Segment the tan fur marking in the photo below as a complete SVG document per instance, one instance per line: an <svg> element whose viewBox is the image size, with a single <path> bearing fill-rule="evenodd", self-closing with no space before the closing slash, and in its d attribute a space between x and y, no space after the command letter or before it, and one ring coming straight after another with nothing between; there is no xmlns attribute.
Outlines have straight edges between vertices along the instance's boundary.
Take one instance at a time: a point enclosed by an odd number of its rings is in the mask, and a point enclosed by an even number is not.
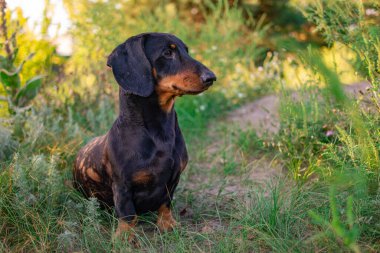
<svg viewBox="0 0 380 253"><path fill-rule="evenodd" d="M158 209L158 216L157 225L161 232L162 231L169 231L173 229L177 224L172 215L172 213L170 209L164 204Z"/></svg>
<svg viewBox="0 0 380 253"><path fill-rule="evenodd" d="M170 48L175 49L176 47L176 45L175 44L171 44L170 47Z"/></svg>
<svg viewBox="0 0 380 253"><path fill-rule="evenodd" d="M113 175L112 171L112 167L110 162L108 160L105 164L106 170L106 172L111 179L112 177L112 173Z"/></svg>
<svg viewBox="0 0 380 253"><path fill-rule="evenodd" d="M118 226L115 233L115 237L120 238L121 235L125 233L127 233L128 238L128 242L132 244L136 247L138 247L139 246L133 229L135 226L137 222L137 216L135 216L133 220L129 223L121 219L119 219Z"/></svg>
<svg viewBox="0 0 380 253"><path fill-rule="evenodd" d="M147 171L138 171L140 172L136 172L132 177L132 181L137 184L147 184L150 180L151 182L152 177L152 173Z"/></svg>
<svg viewBox="0 0 380 253"><path fill-rule="evenodd" d="M180 165L180 169L182 173L185 169L187 165L187 161L183 161L181 158Z"/></svg>
<svg viewBox="0 0 380 253"><path fill-rule="evenodd" d="M172 109L174 105L175 99L176 95L171 92L167 92L156 89L156 91L158 95L159 100L159 104L161 108L164 112L169 113Z"/></svg>
<svg viewBox="0 0 380 253"><path fill-rule="evenodd" d="M158 95L161 108L166 112L170 112L172 110L176 96L180 96L186 94L196 94L202 92L204 89L199 76L194 73L190 71L186 71L175 75L165 77L161 80L159 82L156 88L156 91Z"/></svg>
<svg viewBox="0 0 380 253"><path fill-rule="evenodd" d="M97 172L92 168L87 168L86 173L87 176L91 179L96 182L100 182L101 180L101 178Z"/></svg>
<svg viewBox="0 0 380 253"><path fill-rule="evenodd" d="M184 71L184 72L162 78L159 82L158 85L161 89L168 91L174 91L177 93L181 94L186 94L186 91L191 91L195 92L199 91L203 91L203 86L201 82L200 77L193 72L191 71ZM178 90L174 89L173 85L174 85L181 90Z"/></svg>
<svg viewBox="0 0 380 253"><path fill-rule="evenodd" d="M130 232L135 226L137 222L137 216L135 216L133 220L129 223L122 219L119 219L118 226L116 232L116 234L118 234L126 232Z"/></svg>
<svg viewBox="0 0 380 253"><path fill-rule="evenodd" d="M82 158L82 159L79 165L79 169L82 169L84 165L85 159Z"/></svg>
<svg viewBox="0 0 380 253"><path fill-rule="evenodd" d="M155 68L152 68L152 74L154 78L157 78L157 72Z"/></svg>

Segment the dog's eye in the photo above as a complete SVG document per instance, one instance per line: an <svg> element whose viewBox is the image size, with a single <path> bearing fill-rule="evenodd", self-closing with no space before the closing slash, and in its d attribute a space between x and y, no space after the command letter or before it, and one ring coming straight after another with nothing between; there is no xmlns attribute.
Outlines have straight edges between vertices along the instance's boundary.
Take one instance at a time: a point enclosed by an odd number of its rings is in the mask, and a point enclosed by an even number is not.
<svg viewBox="0 0 380 253"><path fill-rule="evenodd" d="M163 56L167 58L173 58L174 54L173 50L169 49L167 49L163 52Z"/></svg>

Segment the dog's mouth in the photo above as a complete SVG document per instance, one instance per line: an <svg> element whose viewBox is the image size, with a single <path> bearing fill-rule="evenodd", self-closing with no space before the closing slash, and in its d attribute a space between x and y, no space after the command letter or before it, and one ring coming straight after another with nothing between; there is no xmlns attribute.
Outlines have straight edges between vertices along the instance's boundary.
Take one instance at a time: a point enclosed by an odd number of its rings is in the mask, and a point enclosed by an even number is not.
<svg viewBox="0 0 380 253"><path fill-rule="evenodd" d="M203 92L208 89L208 87L202 88L204 89L196 90L190 90L179 88L178 86L174 85L172 86L174 90L179 91L181 94L182 95L186 94L195 95L199 94Z"/></svg>

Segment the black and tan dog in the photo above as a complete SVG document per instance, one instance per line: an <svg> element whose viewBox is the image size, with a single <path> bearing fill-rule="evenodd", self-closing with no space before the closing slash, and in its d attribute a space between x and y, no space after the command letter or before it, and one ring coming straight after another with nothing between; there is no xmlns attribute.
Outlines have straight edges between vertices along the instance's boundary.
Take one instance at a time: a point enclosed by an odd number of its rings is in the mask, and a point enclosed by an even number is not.
<svg viewBox="0 0 380 253"><path fill-rule="evenodd" d="M215 75L206 67L189 56L187 46L179 39L173 35L160 33L146 33L132 37L114 49L108 59L107 65L112 68L115 79L119 85L120 113L110 130L105 135L95 138L80 150L75 162L74 171L75 186L82 191L88 197L95 197L108 206L114 206L119 220L116 236L129 230L136 224L137 215L151 211L158 211L158 217L157 226L163 231L172 229L176 224L170 209L171 201L181 173L186 167L188 160L186 146L177 121L176 113L173 107L176 97L188 94L198 94L208 89L216 79Z"/></svg>

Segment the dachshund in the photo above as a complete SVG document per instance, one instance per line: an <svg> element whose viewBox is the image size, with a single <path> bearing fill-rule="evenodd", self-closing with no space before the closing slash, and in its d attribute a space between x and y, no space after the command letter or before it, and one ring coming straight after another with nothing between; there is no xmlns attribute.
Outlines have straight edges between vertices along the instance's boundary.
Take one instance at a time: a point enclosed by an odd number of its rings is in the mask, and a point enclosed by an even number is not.
<svg viewBox="0 0 380 253"><path fill-rule="evenodd" d="M189 94L195 95L207 90L216 80L215 74L201 63L189 56L187 46L178 38L173 35L164 33L144 33L130 38L115 48L108 58L107 64L112 70L113 75L119 86L119 114L111 128L105 135L94 138L79 151L74 166L74 186L87 197L95 197L104 205L115 208L115 212L119 220L115 235L119 236L123 233L128 232L128 241L134 242L133 228L137 221L137 216L144 213L158 211L157 227L162 231L168 231L177 225L171 211L171 201L180 177L188 162L188 155L184 139L180 130L174 105L176 97Z"/></svg>

